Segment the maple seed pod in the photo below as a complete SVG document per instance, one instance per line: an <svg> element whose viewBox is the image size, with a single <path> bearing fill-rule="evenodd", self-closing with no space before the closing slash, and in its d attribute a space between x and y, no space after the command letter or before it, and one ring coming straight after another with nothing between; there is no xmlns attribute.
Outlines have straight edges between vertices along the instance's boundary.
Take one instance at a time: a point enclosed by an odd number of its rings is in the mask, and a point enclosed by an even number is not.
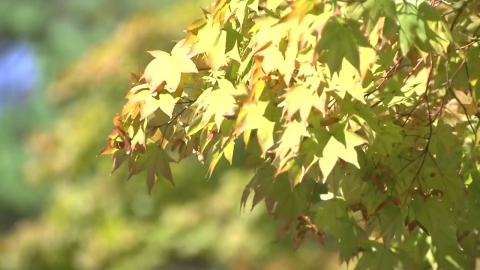
<svg viewBox="0 0 480 270"><path fill-rule="evenodd" d="M296 219L300 221L304 221L308 220L308 217L307 216L300 216Z"/></svg>
<svg viewBox="0 0 480 270"><path fill-rule="evenodd" d="M391 197L391 199L392 203L396 206L399 206L401 203L402 202L398 199L400 198L395 197Z"/></svg>
<svg viewBox="0 0 480 270"><path fill-rule="evenodd" d="M212 140L216 133L214 132L210 132L207 137L207 140Z"/></svg>

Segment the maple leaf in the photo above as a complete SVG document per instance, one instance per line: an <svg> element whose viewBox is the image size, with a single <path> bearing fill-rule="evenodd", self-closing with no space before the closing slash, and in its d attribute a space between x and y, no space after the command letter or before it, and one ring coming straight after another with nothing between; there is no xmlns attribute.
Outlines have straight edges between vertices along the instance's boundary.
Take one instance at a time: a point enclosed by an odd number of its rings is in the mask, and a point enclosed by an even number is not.
<svg viewBox="0 0 480 270"><path fill-rule="evenodd" d="M279 159L279 165L278 169L277 174L280 173L283 166L289 159L297 155L300 147L302 137L309 137L310 135L307 131L305 125L296 121L290 121L286 126L278 147L275 151L276 153L275 160Z"/></svg>
<svg viewBox="0 0 480 270"><path fill-rule="evenodd" d="M154 143L150 143L147 145L147 149L145 153L140 155L135 162L132 167L129 174L129 178L143 171L147 171L147 182L148 192L151 193L151 191L156 182L159 175L163 176L167 180L174 185L174 183L169 163L176 161L167 153L161 147Z"/></svg>
<svg viewBox="0 0 480 270"><path fill-rule="evenodd" d="M158 90L156 89L166 82L166 89L170 92L175 92L180 82L181 77L181 73L197 73L198 71L194 63L187 55L191 49L182 46L185 41L185 38L177 43L170 54L166 52L157 50L148 52L155 58L148 64L143 75L152 92Z"/></svg>
<svg viewBox="0 0 480 270"><path fill-rule="evenodd" d="M171 143L171 151L178 151L180 161L193 153L207 167L209 177L223 156L231 165L239 150L248 152L245 164L255 167L255 174L242 195L240 206L244 206L249 195L253 190L252 208L263 200L268 213L285 224L280 234L293 233L292 244L296 250L310 233L323 245L323 230L328 230L338 243L341 261L349 262L355 255L360 257L357 268L469 268L467 262L475 260L472 236L478 229L478 214L473 210L478 205L479 169L476 159L480 134L477 126L479 77L479 48L474 39L479 23L476 14L466 14L478 9L474 0L432 5L427 1L392 1L386 0L340 1L218 0L208 9L203 9L203 17L187 27L187 38L177 43L170 53L159 51L150 52L154 57L143 73L131 74L133 85L127 95L127 101L101 154L110 154L114 158L113 171L127 160L132 175L146 170L149 193L159 174L173 183L169 163L173 161L164 150ZM246 148L235 147L241 139Z"/></svg>
<svg viewBox="0 0 480 270"><path fill-rule="evenodd" d="M208 122L213 117L218 129L220 129L220 127L225 118L225 116L230 115L235 111L237 107L235 98L232 96L232 92L225 90L218 90L208 89L199 97L196 103L199 105L196 112L203 112L201 122L203 125Z"/></svg>
<svg viewBox="0 0 480 270"><path fill-rule="evenodd" d="M331 136L328 142L323 150L323 156L319 160L319 165L323 175L325 181L331 172L336 164L338 159L339 158L350 163L354 165L358 168L360 168L357 157L357 152L355 147L363 144L367 141L360 136L350 131L346 130L339 130Z"/></svg>
<svg viewBox="0 0 480 270"><path fill-rule="evenodd" d="M318 96L314 94L314 91L309 88L304 84L297 84L291 88L282 96L285 100L284 113L286 112L286 120L290 121L294 113L298 111L300 112L300 117L303 124L307 123L311 109L314 104L317 100Z"/></svg>

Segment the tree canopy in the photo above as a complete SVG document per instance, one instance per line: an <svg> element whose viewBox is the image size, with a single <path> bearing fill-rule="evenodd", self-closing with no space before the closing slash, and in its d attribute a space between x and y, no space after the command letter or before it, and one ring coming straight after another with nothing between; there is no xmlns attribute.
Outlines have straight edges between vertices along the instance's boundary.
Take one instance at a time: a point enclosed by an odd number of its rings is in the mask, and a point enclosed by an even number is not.
<svg viewBox="0 0 480 270"><path fill-rule="evenodd" d="M127 163L129 177L144 172L149 193L159 177L175 184L170 164L194 156L207 167L209 177L222 157L231 163L242 152L247 153L244 164L255 168L255 174L239 196L241 208L253 208L262 202L270 215L283 224L277 237L290 236L295 250L310 236L322 244L326 234L335 236L343 263L359 256L358 269L391 269L400 266L406 269L472 269L479 254L480 198L480 175L478 171L479 113L477 104L480 87L480 49L477 35L480 27L479 8L477 1L368 0L362 1L310 0L285 1L277 0L217 0L186 28L187 35L169 52L159 50L149 51L153 59L145 68L131 74L132 83L125 106L114 119L114 128L102 153L114 158L112 172Z"/></svg>

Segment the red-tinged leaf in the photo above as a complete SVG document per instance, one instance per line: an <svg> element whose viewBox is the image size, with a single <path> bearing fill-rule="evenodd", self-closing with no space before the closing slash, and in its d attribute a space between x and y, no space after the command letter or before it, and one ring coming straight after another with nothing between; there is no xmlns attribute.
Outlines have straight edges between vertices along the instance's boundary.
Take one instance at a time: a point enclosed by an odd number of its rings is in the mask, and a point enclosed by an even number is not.
<svg viewBox="0 0 480 270"><path fill-rule="evenodd" d="M337 117L331 117L324 119L320 122L320 126L328 126L338 123L341 119Z"/></svg>
<svg viewBox="0 0 480 270"><path fill-rule="evenodd" d="M411 222L408 224L408 230L411 232L415 229L418 224L418 221L415 220Z"/></svg>
<svg viewBox="0 0 480 270"><path fill-rule="evenodd" d="M262 67L262 61L257 57L255 57L255 63L253 69L252 67L252 71L251 86L250 85L251 90L249 94L248 102L251 103L258 101L265 87L265 83L264 78L265 74Z"/></svg>
<svg viewBox="0 0 480 270"><path fill-rule="evenodd" d="M425 228L426 227L421 224L422 223L417 222L417 224L426 234L430 236L430 235L429 231Z"/></svg>
<svg viewBox="0 0 480 270"><path fill-rule="evenodd" d="M114 133L119 135L121 138L124 144L125 144L125 148L127 152L127 154L130 154L131 150L132 150L131 141L128 135L122 130L118 127L114 127Z"/></svg>
<svg viewBox="0 0 480 270"><path fill-rule="evenodd" d="M217 20L219 15L219 14L225 7L229 1L225 0L216 0L214 8L212 12L212 16L216 17Z"/></svg>
<svg viewBox="0 0 480 270"><path fill-rule="evenodd" d="M112 155L117 151L120 149L117 147L116 147L118 142L116 140L119 136L115 131L114 133L108 136L108 142L106 146L98 153L96 157L100 156L101 155Z"/></svg>
<svg viewBox="0 0 480 270"><path fill-rule="evenodd" d="M368 221L369 218L367 210L365 206L361 205L361 210L360 208L362 216L365 221Z"/></svg>
<svg viewBox="0 0 480 270"><path fill-rule="evenodd" d="M182 144L184 142L180 139L176 139L178 140L173 141L171 148L171 150L172 152L176 150L178 146Z"/></svg>
<svg viewBox="0 0 480 270"><path fill-rule="evenodd" d="M395 197L391 197L391 202L396 206L400 206L401 202L399 198Z"/></svg>

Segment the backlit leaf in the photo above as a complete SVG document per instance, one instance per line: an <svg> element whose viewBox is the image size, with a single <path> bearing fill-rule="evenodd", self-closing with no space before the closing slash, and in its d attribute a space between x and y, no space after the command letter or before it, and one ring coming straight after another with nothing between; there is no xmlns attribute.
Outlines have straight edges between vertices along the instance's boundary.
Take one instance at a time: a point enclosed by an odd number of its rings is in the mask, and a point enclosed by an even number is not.
<svg viewBox="0 0 480 270"><path fill-rule="evenodd" d="M147 173L147 187L150 194L153 187L157 180L158 176L162 176L171 183L174 184L172 175L169 163L174 162L174 160L162 148L157 145L153 143L149 143L146 152L138 157L133 166L130 172L129 177L137 174L145 170Z"/></svg>

